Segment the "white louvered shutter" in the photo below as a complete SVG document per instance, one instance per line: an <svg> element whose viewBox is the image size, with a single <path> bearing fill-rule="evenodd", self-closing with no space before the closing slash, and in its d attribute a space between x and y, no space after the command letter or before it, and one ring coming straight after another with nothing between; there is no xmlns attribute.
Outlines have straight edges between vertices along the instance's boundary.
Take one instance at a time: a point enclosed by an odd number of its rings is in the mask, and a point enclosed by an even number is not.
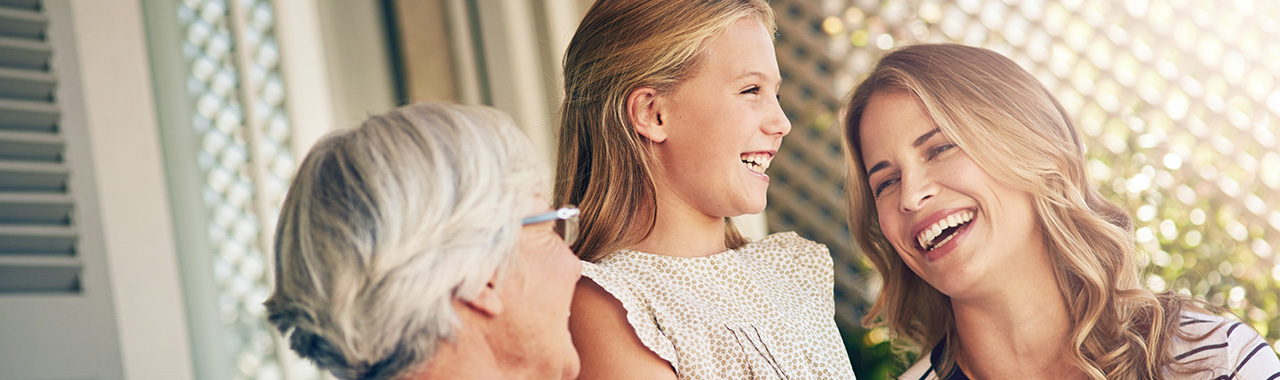
<svg viewBox="0 0 1280 380"><path fill-rule="evenodd" d="M70 171L64 162L65 139L60 132L58 107L54 98L56 79L49 67L53 48L44 40L47 16L38 10L7 6L0 9L0 256L0 292L78 292L81 263L75 257L76 232L71 220L73 202L68 192L67 182Z"/></svg>
<svg viewBox="0 0 1280 380"><path fill-rule="evenodd" d="M103 246L81 96L79 86L69 9L66 1L0 0L0 379L56 378L61 379L123 379L117 334Z"/></svg>

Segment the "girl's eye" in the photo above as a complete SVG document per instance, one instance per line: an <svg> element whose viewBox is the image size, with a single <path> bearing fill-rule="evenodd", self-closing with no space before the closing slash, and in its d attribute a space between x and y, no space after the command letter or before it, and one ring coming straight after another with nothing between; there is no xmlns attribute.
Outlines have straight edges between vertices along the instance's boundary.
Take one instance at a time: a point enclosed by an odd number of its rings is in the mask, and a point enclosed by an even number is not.
<svg viewBox="0 0 1280 380"><path fill-rule="evenodd" d="M760 87L756 86L752 86L748 88L739 93L741 94L758 94L760 90Z"/></svg>
<svg viewBox="0 0 1280 380"><path fill-rule="evenodd" d="M948 143L944 143L946 144L941 144L932 148L928 152L928 158L932 159L937 156L946 151L956 147L956 145Z"/></svg>
<svg viewBox="0 0 1280 380"><path fill-rule="evenodd" d="M897 182L897 178L889 178L879 183L876 187L873 192L873 198L879 198L887 188Z"/></svg>

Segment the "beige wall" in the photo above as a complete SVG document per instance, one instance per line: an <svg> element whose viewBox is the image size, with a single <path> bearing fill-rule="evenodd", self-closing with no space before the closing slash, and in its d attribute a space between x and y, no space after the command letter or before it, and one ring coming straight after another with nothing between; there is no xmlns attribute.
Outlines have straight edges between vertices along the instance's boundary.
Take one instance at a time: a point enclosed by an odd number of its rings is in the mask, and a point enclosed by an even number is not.
<svg viewBox="0 0 1280 380"><path fill-rule="evenodd" d="M141 10L139 0L70 1L80 63L85 112L98 188L99 207L126 378L142 380L192 379L192 370L187 327L184 315L166 186L164 179Z"/></svg>
<svg viewBox="0 0 1280 380"><path fill-rule="evenodd" d="M393 4L396 29L399 34L399 49L403 58L404 78L404 86L408 102L435 101L445 101L469 103L478 103L479 99L473 94L464 98L460 81L454 79L462 75L473 76L464 71L455 70L451 59L454 55L450 53L450 35L444 0L395 0ZM470 65L475 65L468 61L462 61L463 66Z"/></svg>
<svg viewBox="0 0 1280 380"><path fill-rule="evenodd" d="M319 20L314 24L317 31L310 38L323 37L323 51L318 59L329 66L323 81L328 84L332 103L333 123L338 127L354 126L371 114L381 113L395 106L393 77L386 31L381 21L382 11L376 1L317 1L313 7L318 9ZM288 2L279 2L282 10Z"/></svg>

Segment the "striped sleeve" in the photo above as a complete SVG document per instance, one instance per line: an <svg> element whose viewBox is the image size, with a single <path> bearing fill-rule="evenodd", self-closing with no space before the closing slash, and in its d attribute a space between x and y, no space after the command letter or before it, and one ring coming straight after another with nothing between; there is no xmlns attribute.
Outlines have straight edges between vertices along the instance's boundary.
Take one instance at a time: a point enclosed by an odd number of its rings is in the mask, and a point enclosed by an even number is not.
<svg viewBox="0 0 1280 380"><path fill-rule="evenodd" d="M1233 374L1235 379L1250 380L1273 380L1280 379L1280 358L1275 350L1270 346L1252 329L1239 322L1234 322L1228 330L1227 344L1233 348L1229 350L1232 356L1229 363L1233 364L1232 373L1224 380L1230 380Z"/></svg>
<svg viewBox="0 0 1280 380"><path fill-rule="evenodd" d="M1210 334L1202 340L1175 345L1175 360L1211 371L1208 379L1221 380L1280 380L1280 358L1275 350L1253 329L1239 321L1195 313L1186 313L1181 324L1184 331L1195 337ZM1198 373L1196 378L1202 378L1205 373Z"/></svg>

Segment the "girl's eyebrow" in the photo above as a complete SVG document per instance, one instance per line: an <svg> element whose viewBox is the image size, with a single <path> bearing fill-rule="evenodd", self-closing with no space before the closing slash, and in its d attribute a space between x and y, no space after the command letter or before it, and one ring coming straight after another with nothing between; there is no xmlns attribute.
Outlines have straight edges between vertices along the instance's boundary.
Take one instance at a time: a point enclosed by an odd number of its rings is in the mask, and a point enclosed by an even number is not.
<svg viewBox="0 0 1280 380"><path fill-rule="evenodd" d="M912 146L913 148L917 148L926 142L933 136L940 132L940 128L936 128L923 134L913 141ZM889 166L888 161L881 161L869 169L866 175L868 178L877 171L881 170Z"/></svg>
<svg viewBox="0 0 1280 380"><path fill-rule="evenodd" d="M761 72L757 71L748 71L733 79L738 80L750 77L756 77L760 79L766 78L767 76Z"/></svg>

